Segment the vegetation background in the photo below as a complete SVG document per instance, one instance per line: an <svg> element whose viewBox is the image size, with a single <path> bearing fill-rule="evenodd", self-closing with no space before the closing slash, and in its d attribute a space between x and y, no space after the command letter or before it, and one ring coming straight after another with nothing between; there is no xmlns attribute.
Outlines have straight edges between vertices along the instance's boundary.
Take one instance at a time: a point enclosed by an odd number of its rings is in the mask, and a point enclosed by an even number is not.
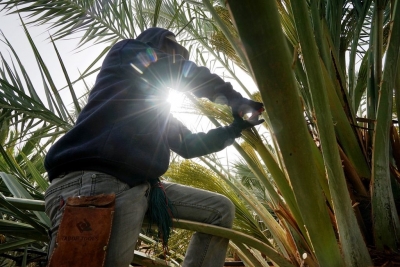
<svg viewBox="0 0 400 267"><path fill-rule="evenodd" d="M112 45L119 40L136 36L150 26L164 27L179 33L178 40L189 49L193 60L216 71L235 83L245 96L262 101L266 108L263 126L246 131L233 147L238 156L221 159L219 154L188 161L173 156L170 169L165 175L165 179L222 193L232 199L237 209L234 229L230 230L184 221L175 222L176 238L171 240L171 251L166 261L158 251L156 233L143 233L134 261L149 266L177 266L182 260L190 229L230 237L230 252L238 257L248 266L400 266L399 245L400 225L398 213L399 204L400 158L398 125L400 77L399 73L400 25L400 5L398 0L254 0L247 2L240 0L213 1L209 0L136 0L127 1L81 0L28 1L2 0L0 4L5 12L17 12L36 60L42 85L33 84L30 71L4 34L1 39L13 58L1 54L0 85L0 193L0 251L3 266L24 266L38 262L45 257L49 220L43 212L43 194L48 186L43 160L47 148L60 136L71 128L84 103L84 95L92 86L84 81L97 73L100 60ZM78 48L96 51L91 62L75 77L70 76L62 60L64 51L58 47L59 40L79 36ZM33 25L44 25L49 28L50 38L66 83L61 86L55 83L56 76L40 54L29 30ZM229 124L232 120L229 108L187 96L186 112L200 115L216 126ZM250 89L243 80L243 71L253 80L259 90Z"/></svg>

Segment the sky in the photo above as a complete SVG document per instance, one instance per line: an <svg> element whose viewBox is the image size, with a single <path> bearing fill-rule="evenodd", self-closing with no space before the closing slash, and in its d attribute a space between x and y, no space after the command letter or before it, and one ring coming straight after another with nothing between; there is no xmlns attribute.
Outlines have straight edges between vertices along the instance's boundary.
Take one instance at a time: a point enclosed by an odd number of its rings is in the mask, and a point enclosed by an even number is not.
<svg viewBox="0 0 400 267"><path fill-rule="evenodd" d="M9 15L4 11L0 11L0 29L16 51L22 63L28 71L30 77L34 85L40 89L42 86L42 82L37 64L32 50L25 34L18 15L14 14ZM75 80L79 77L79 73L84 71L87 67L100 52L103 46L99 46L79 52L76 48L79 39L69 40L56 41L57 50L62 51L61 56L66 67L71 80ZM28 26L28 30L34 41L45 63L49 69L53 77L58 88L64 87L67 83L57 58L54 48L49 39L49 33L45 26L33 26ZM0 41L0 51L9 63L11 63L10 57L11 51L5 43ZM82 83L75 86L78 91L84 92L84 85ZM89 86L94 84L95 76L86 80ZM70 96L65 89L62 95L68 99ZM5 40L1 35L0 40ZM73 102L69 100L67 103Z"/></svg>

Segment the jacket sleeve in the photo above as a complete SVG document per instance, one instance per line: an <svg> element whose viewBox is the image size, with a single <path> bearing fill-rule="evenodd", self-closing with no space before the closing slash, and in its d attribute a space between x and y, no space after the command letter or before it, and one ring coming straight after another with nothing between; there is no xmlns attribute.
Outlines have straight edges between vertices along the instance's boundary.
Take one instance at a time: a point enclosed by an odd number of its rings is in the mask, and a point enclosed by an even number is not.
<svg viewBox="0 0 400 267"><path fill-rule="evenodd" d="M201 156L220 151L234 142L235 138L235 130L228 126L215 128L205 133L201 132L197 133L193 133L178 120L171 115L170 114L168 125L168 143L171 150L183 157L187 159Z"/></svg>
<svg viewBox="0 0 400 267"><path fill-rule="evenodd" d="M199 67L194 62L186 60L179 55L170 55L160 52L156 54L157 60L154 60L146 69L144 73L144 78L156 88L161 88L170 87L176 90L187 92L192 92L196 97L203 98L207 98L211 101L216 103L230 105L234 99L243 99L242 95L234 90L229 82L226 82L217 75L211 73L209 69L205 67Z"/></svg>

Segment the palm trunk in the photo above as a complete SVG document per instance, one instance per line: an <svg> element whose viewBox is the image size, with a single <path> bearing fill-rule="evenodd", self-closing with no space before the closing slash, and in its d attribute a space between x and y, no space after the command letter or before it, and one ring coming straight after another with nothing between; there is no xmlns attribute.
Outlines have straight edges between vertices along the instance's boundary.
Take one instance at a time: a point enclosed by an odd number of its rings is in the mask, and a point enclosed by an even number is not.
<svg viewBox="0 0 400 267"><path fill-rule="evenodd" d="M281 151L288 174L304 221L314 248L316 256L321 266L344 266L332 227L326 227L331 224L324 198L316 179L318 174L312 163L306 161L312 154L312 144L308 139L309 134L304 119L300 101L298 96L297 85L291 67L291 57L282 31L277 9L276 2L272 0L263 0L253 1L251 5L243 5L243 1L231 0L226 2L234 20L255 79L257 83ZM317 223L315 219L316 215L319 219Z"/></svg>

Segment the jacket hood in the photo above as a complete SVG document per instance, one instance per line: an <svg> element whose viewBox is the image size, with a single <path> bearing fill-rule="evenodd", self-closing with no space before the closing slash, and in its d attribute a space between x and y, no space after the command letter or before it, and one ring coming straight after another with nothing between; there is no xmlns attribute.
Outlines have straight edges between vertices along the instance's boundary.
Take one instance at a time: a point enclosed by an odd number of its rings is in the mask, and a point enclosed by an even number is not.
<svg viewBox="0 0 400 267"><path fill-rule="evenodd" d="M174 33L168 30L161 28L154 27L146 30L141 33L135 40L145 43L150 46L154 48L162 50L167 53L172 53L169 51L175 51L173 52L182 56L187 60L189 56L189 52L184 47L177 43L165 37L172 36L176 37Z"/></svg>
<svg viewBox="0 0 400 267"><path fill-rule="evenodd" d="M152 47L154 48L161 49L165 41L166 37L171 35L175 37L175 34L168 30L161 28L154 27L146 30L141 33L141 34L135 39L141 42L146 43Z"/></svg>

